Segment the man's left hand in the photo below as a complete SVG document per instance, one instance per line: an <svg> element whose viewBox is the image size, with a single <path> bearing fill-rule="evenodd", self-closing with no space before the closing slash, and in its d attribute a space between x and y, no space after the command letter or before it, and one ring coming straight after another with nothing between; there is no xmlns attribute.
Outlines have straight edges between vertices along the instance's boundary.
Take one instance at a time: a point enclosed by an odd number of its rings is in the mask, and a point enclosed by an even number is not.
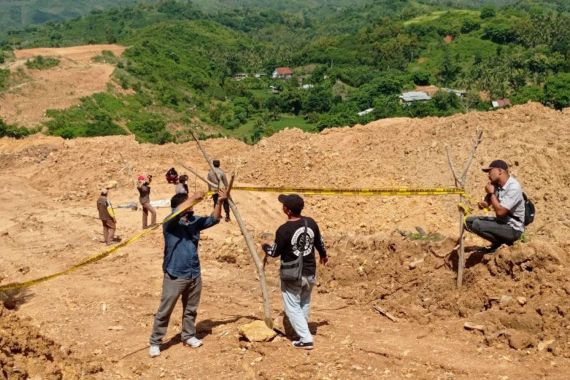
<svg viewBox="0 0 570 380"><path fill-rule="evenodd" d="M320 262L321 264L326 266L328 262L328 256L324 256L326 257L320 257Z"/></svg>

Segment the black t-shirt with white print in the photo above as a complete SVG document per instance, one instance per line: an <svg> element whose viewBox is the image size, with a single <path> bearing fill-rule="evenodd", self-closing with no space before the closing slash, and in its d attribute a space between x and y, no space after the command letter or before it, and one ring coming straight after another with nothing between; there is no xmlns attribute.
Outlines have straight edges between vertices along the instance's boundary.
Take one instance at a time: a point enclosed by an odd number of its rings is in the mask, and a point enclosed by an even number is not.
<svg viewBox="0 0 570 380"><path fill-rule="evenodd" d="M275 242L272 246L268 244L263 244L263 249L269 256L276 257L281 256L282 262L289 262L298 258L301 253L303 254L303 276L314 276L316 272L315 247L318 250L320 257L326 257L327 253L317 224L311 217L301 217L301 219L296 221L288 221L277 229L276 233ZM304 220L307 220L307 229L305 235L305 225Z"/></svg>

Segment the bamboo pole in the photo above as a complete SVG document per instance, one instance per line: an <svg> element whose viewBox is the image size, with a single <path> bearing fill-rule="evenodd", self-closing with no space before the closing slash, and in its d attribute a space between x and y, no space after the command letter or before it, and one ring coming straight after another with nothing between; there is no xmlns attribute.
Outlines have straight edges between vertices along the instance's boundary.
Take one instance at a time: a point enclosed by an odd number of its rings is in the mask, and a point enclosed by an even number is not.
<svg viewBox="0 0 570 380"><path fill-rule="evenodd" d="M253 239L246 227L246 225L241 216L237 207L231 198L228 198L230 208L239 226L246 243L247 247L256 267L263 299L264 321L269 328L273 328L273 320L271 316L271 308L269 294L262 262L257 253ZM222 182L221 179L215 171L211 160L208 154L194 134L191 132L192 136L196 142L204 157L211 169L217 177L219 186ZM206 180L207 183L210 182Z"/></svg>

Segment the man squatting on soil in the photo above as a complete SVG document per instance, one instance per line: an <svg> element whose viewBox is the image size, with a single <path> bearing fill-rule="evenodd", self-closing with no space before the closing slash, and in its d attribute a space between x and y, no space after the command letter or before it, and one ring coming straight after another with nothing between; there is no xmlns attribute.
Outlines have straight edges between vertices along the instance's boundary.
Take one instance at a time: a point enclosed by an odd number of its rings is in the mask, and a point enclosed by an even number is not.
<svg viewBox="0 0 570 380"><path fill-rule="evenodd" d="M151 225L156 224L156 210L151 206L150 201L150 191L151 193L150 183L152 180L152 175L145 176L141 174L138 178L137 188L139 192L139 200L142 207L142 228L145 229L148 227L148 213L151 212Z"/></svg>
<svg viewBox="0 0 570 380"><path fill-rule="evenodd" d="M481 169L488 174L489 182L485 187L486 195L483 201L477 203L480 209L492 207L497 217L486 217L482 216L468 217L466 220L466 229L471 232L491 242L491 247L486 251L493 252L503 244L511 245L520 238L524 231L525 207L521 185L514 177L509 174L507 162L501 160L494 160L487 168Z"/></svg>
<svg viewBox="0 0 570 380"><path fill-rule="evenodd" d="M281 257L281 264L295 261L301 254L302 273L298 280L284 280L281 270L281 289L285 312L299 338L291 343L296 348L313 349L313 338L310 332L308 324L310 313L311 292L316 281L316 271L315 248L318 250L321 264L326 265L328 258L318 225L312 218L300 216L304 205L304 200L297 194L286 195L280 194L278 199L283 205L283 211L287 216L288 220L276 230L274 245L263 244L262 247L266 254L272 257Z"/></svg>
<svg viewBox="0 0 570 380"><path fill-rule="evenodd" d="M208 184L209 191L216 191L220 186L219 182L218 177L220 178L225 188L229 187L226 175L220 167L220 160L213 160L212 163L214 167L215 173L211 168L209 171L207 177L208 181L218 186L215 187ZM229 201L226 199L223 204L224 211L226 216L224 221L229 222L230 220L230 210ZM218 194L214 193L212 197L214 204L214 208L217 203L218 199Z"/></svg>
<svg viewBox="0 0 570 380"><path fill-rule="evenodd" d="M107 245L111 245L115 241L114 234L116 230L116 219L113 207L108 197L108 188L101 188L100 196L96 202L99 216L99 218L102 222L103 228L103 233L104 241Z"/></svg>
<svg viewBox="0 0 570 380"><path fill-rule="evenodd" d="M184 345L196 348L202 346L202 341L195 336L196 332L195 322L201 294L202 284L198 248L201 231L219 223L221 216L221 204L227 197L224 190L219 190L217 203L212 214L207 217L195 216L191 206L194 201L202 199L205 195L203 191L198 191L190 196L186 193L180 193L173 196L171 200L171 206L174 212L181 210L187 210L169 221L163 224L163 234L165 242L163 264L164 275L160 305L155 316L153 328L150 338L149 356L155 357L160 355L160 345L166 333L170 317L179 297L182 296L183 316L181 339Z"/></svg>

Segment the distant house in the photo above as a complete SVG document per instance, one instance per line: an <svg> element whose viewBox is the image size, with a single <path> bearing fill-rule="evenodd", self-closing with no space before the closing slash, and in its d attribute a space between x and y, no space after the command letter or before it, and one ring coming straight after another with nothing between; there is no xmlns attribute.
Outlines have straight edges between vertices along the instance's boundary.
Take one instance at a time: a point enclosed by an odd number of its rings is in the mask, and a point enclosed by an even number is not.
<svg viewBox="0 0 570 380"><path fill-rule="evenodd" d="M254 76L256 78L261 78L262 76L266 76L266 74L264 73L255 73Z"/></svg>
<svg viewBox="0 0 570 380"><path fill-rule="evenodd" d="M449 44L449 43L453 42L454 38L454 36L452 35L446 35L443 39L443 40L445 44Z"/></svg>
<svg viewBox="0 0 570 380"><path fill-rule="evenodd" d="M236 74L235 73L233 77L234 79L235 80L239 80L237 81L244 79L248 77L248 74L246 73L237 73Z"/></svg>
<svg viewBox="0 0 570 380"><path fill-rule="evenodd" d="M421 101L428 101L432 99L429 95L424 92L416 91L410 91L412 92L408 92L402 93L399 97L401 102L405 104L409 104Z"/></svg>
<svg viewBox="0 0 570 380"><path fill-rule="evenodd" d="M370 113L374 111L374 108L368 108L368 109L361 111L356 114L359 116L363 116Z"/></svg>
<svg viewBox="0 0 570 380"><path fill-rule="evenodd" d="M441 88L441 90L449 93L453 93L459 97L463 97L466 95L466 91L462 90L451 89L449 88Z"/></svg>
<svg viewBox="0 0 570 380"><path fill-rule="evenodd" d="M288 67L277 67L272 74L272 78L275 79L289 79L292 77L293 73L292 69Z"/></svg>
<svg viewBox="0 0 570 380"><path fill-rule="evenodd" d="M276 86L270 85L269 88L270 88L270 92L274 94L278 94L280 91L280 89Z"/></svg>
<svg viewBox="0 0 570 380"><path fill-rule="evenodd" d="M302 84L304 85L300 86L301 88L306 90L309 89L314 88L314 85L312 84Z"/></svg>
<svg viewBox="0 0 570 380"><path fill-rule="evenodd" d="M508 106L512 106L512 104L510 100L506 98L502 99L494 100L490 103L492 103L493 108L502 108Z"/></svg>

